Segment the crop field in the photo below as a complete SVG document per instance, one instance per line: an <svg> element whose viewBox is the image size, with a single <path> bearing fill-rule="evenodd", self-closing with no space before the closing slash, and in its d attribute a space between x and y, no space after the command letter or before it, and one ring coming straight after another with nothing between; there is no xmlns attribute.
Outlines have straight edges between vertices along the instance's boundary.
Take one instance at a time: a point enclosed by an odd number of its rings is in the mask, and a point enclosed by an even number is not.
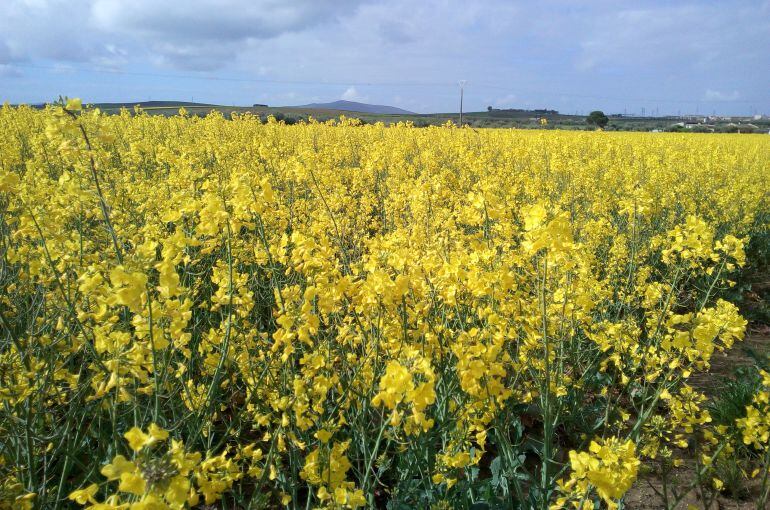
<svg viewBox="0 0 770 510"><path fill-rule="evenodd" d="M630 495L647 481L654 488L652 508L717 508L721 501L764 509L770 489L770 368L763 352L741 367L740 376L711 374L712 368L741 350L750 328L742 303L770 251L770 136L542 131L366 124L350 119L289 125L255 116L104 114L73 101L41 110L3 106L0 115L0 509L65 508L121 509L360 508L578 508L632 508Z"/></svg>

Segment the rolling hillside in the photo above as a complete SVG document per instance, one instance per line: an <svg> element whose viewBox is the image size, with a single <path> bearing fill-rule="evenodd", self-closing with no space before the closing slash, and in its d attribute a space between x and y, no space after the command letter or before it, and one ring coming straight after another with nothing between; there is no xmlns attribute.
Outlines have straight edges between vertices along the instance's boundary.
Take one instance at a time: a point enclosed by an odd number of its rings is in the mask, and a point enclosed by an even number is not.
<svg viewBox="0 0 770 510"><path fill-rule="evenodd" d="M292 107L295 108L322 109L346 111L375 114L390 114L413 115L414 112L391 106L369 104L344 100L340 100L326 103L314 103Z"/></svg>

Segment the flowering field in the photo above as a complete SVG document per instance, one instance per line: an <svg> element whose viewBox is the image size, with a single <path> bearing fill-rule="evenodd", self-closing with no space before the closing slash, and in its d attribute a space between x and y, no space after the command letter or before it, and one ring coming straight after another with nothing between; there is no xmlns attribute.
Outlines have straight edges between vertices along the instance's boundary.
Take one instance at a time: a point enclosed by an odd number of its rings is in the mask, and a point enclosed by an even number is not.
<svg viewBox="0 0 770 510"><path fill-rule="evenodd" d="M747 323L734 303L743 267L770 248L770 136L595 133L362 126L350 120L289 126L255 117L102 115L71 100L64 109L1 108L0 115L0 508L60 507L109 509L316 507L447 508L615 508L646 468L665 476L687 468L692 486L664 486L666 506L674 507L689 490L715 495L727 485L719 466L740 456L740 476L752 481L757 507L767 501L770 430L770 375L760 371L755 390L730 420L711 415L710 398L689 382L743 339Z"/></svg>

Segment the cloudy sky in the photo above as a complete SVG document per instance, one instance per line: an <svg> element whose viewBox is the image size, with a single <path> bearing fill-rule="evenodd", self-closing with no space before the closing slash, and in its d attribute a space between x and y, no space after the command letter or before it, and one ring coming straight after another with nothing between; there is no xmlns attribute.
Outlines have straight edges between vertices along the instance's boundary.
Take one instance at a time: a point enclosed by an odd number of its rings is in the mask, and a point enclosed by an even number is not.
<svg viewBox="0 0 770 510"><path fill-rule="evenodd" d="M488 107L551 108L572 114L598 108L614 113L675 113L770 114L770 0L677 1L571 0L516 1L493 0L2 0L0 19L0 102L41 102L65 95L90 101L189 100L222 104L249 105L253 103L288 105L343 99L393 105L419 112L445 112L458 110L458 80L466 80L466 110L479 110Z"/></svg>

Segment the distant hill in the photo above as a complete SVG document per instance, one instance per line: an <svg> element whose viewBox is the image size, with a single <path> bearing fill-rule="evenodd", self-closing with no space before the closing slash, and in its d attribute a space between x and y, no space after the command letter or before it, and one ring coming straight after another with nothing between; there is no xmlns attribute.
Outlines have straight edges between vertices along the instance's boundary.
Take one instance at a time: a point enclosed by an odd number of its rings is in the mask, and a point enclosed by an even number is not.
<svg viewBox="0 0 770 510"><path fill-rule="evenodd" d="M400 108L383 105L376 105L357 102L344 100L339 100L334 102L324 103L314 103L292 107L295 108L300 108L323 109L375 114L413 114L415 113Z"/></svg>

